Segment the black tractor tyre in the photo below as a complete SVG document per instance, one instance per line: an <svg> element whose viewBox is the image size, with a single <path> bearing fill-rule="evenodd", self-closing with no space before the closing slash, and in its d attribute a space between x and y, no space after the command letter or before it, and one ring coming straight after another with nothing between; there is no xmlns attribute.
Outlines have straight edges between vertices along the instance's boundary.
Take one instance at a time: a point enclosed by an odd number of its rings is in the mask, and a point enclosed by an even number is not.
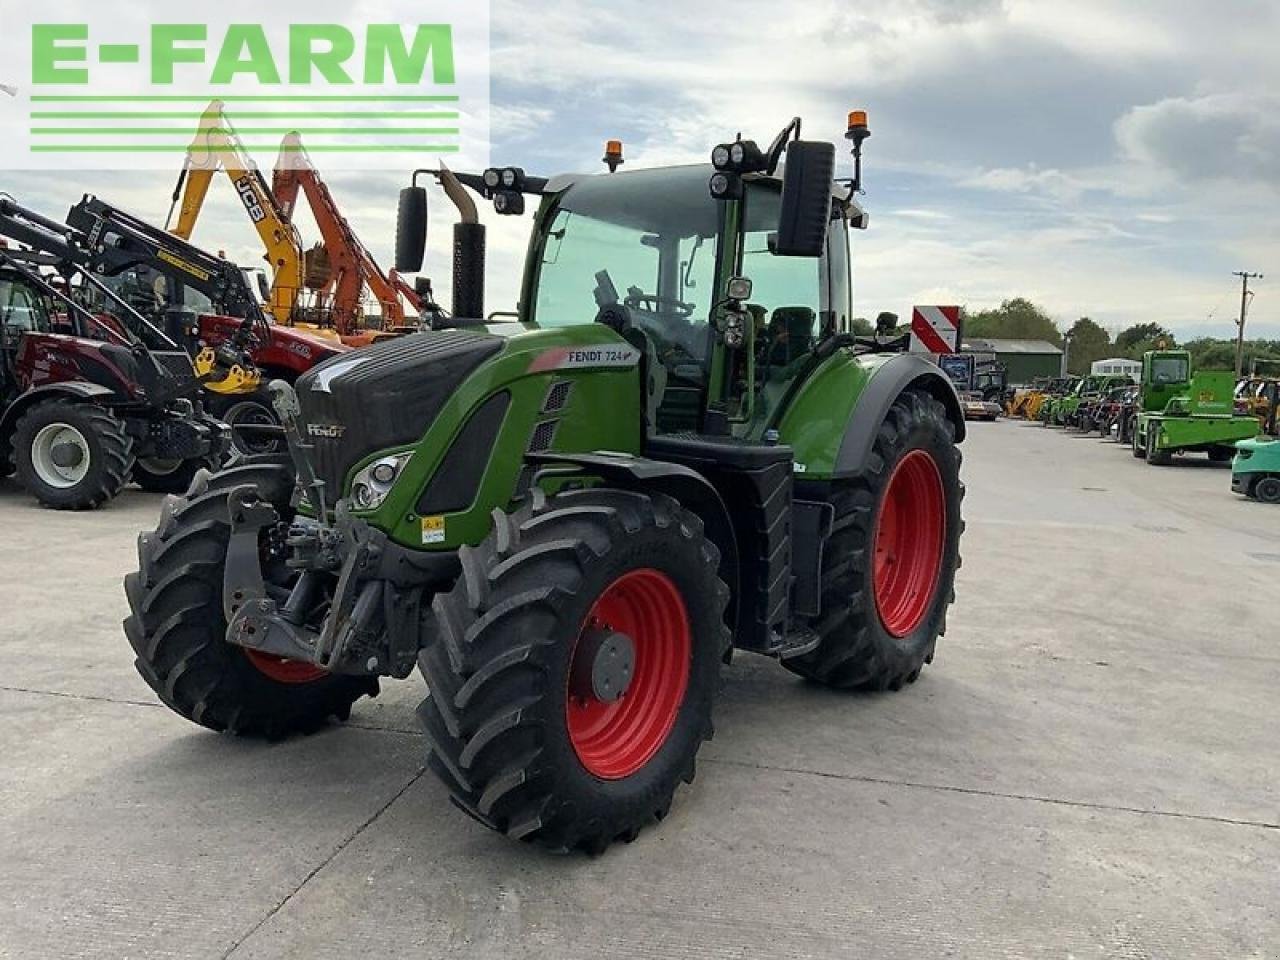
<svg viewBox="0 0 1280 960"><path fill-rule="evenodd" d="M1229 463L1234 457L1236 453L1234 446L1220 445L1216 445L1207 451L1209 460L1214 463Z"/></svg>
<svg viewBox="0 0 1280 960"><path fill-rule="evenodd" d="M932 662L937 639L945 633L947 608L954 600L954 577L960 564L959 543L964 526L960 511L965 490L960 480L961 453L954 443L954 428L941 403L930 395L909 390L897 398L877 433L871 457L860 477L836 485L830 498L835 508L833 533L825 548L822 569L822 615L809 625L823 638L815 650L783 661L784 667L806 678L838 689L895 691L917 679L924 664ZM903 608L892 601L897 593L891 563L910 575L919 563L933 571L932 578L911 578L914 616L896 616ZM914 521L916 535L901 541L908 550L894 557L891 536L882 566L890 572L886 582L877 577L877 553L885 546L884 535ZM933 476L938 487L923 497L918 486L899 487L903 479Z"/></svg>
<svg viewBox="0 0 1280 960"><path fill-rule="evenodd" d="M1172 453L1166 450L1161 450L1155 442L1153 442L1149 432L1144 451L1146 461L1148 465L1159 466L1169 465L1172 461Z"/></svg>
<svg viewBox="0 0 1280 960"><path fill-rule="evenodd" d="M202 469L214 472L219 468L220 464L207 457L200 457L171 464L163 461L151 461L141 458L136 460L132 472L132 479L142 489L149 492L171 494L182 494L188 490L197 473Z"/></svg>
<svg viewBox="0 0 1280 960"><path fill-rule="evenodd" d="M210 413L231 426L231 450L244 456L283 454L287 449L283 435L235 429L239 425L279 426L279 419L275 412L267 388L263 387L251 393L221 395L209 393L206 403Z"/></svg>
<svg viewBox="0 0 1280 960"><path fill-rule="evenodd" d="M160 700L183 717L213 730L272 739L318 730L330 717L346 720L356 699L379 692L377 679L327 674L306 664L269 658L225 642L226 623L222 603L223 577L229 534L228 494L235 487L251 484L279 509L286 510L294 486L289 469L268 463L234 467L215 475L199 473L185 496L166 499L157 529L138 538L139 570L126 576L125 589L132 614L122 624L136 656L135 667Z"/></svg>
<svg viewBox="0 0 1280 960"><path fill-rule="evenodd" d="M127 482L133 463L132 440L121 421L108 410L93 403L66 399L54 399L34 405L18 419L12 439L18 481L44 505L55 509L78 510L95 509L116 496ZM55 460L55 448L74 447L77 463L59 465ZM57 443L60 437L77 437L76 443ZM82 472L79 467L87 457L87 465Z"/></svg>
<svg viewBox="0 0 1280 960"><path fill-rule="evenodd" d="M1132 457L1140 459L1144 459L1148 456L1135 422L1130 433L1130 442Z"/></svg>
<svg viewBox="0 0 1280 960"><path fill-rule="evenodd" d="M616 840L630 842L645 825L666 816L679 783L693 781L697 749L712 735L712 707L718 692L720 667L729 657L731 638L723 616L730 591L717 575L719 555L696 516L665 495L597 488L565 492L549 498L538 491L512 514L494 511L492 532L478 547L461 549L462 574L454 588L434 598L434 631L418 660L430 693L417 710L429 743L429 764L461 809L493 830L560 852L580 850L596 855ZM601 630L630 636L634 670L620 699L599 699L593 666L602 657ZM598 711L595 730L584 727L590 711Z"/></svg>
<svg viewBox="0 0 1280 960"><path fill-rule="evenodd" d="M1253 498L1263 503L1274 504L1280 503L1280 477L1268 476L1256 481L1253 485L1250 494Z"/></svg>

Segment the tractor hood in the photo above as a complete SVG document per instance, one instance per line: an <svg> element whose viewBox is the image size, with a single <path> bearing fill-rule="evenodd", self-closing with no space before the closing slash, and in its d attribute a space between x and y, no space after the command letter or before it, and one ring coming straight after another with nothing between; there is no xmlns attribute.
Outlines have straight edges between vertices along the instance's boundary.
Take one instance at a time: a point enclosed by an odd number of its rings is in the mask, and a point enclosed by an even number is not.
<svg viewBox="0 0 1280 960"><path fill-rule="evenodd" d="M295 384L318 475L337 496L351 467L375 452L416 443L454 391L475 368L502 349L504 338L486 333L460 329L421 333L385 340L364 349L331 358L300 376Z"/></svg>

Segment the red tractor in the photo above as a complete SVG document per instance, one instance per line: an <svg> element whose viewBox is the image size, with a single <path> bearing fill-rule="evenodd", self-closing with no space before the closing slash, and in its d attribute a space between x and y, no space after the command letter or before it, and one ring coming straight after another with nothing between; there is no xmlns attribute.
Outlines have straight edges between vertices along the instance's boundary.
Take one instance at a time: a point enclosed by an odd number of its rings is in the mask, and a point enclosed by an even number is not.
<svg viewBox="0 0 1280 960"><path fill-rule="evenodd" d="M220 465L230 443L226 427L201 410L202 387L188 355L172 340L117 298L115 302L157 347L99 320L68 294L73 279L111 299L115 296L79 263L75 231L0 197L0 234L25 244L26 248L0 247L0 475L16 471L20 483L44 505L60 509L92 509L113 498L131 478L148 491L182 492L199 469ZM64 280L55 287L46 274L55 270Z"/></svg>
<svg viewBox="0 0 1280 960"><path fill-rule="evenodd" d="M248 357L252 370L251 379L222 391L215 385L206 400L209 410L233 428L233 441L243 454L271 452L283 446L278 431L245 429L279 424L265 389L265 383L278 378L290 383L316 364L351 350L339 341L298 328L270 322L242 269L89 194L69 210L66 222L87 239L88 267L97 275L120 278L134 272L146 280L164 277L164 289L150 305L134 303L143 313L152 312L173 339L181 341L194 356L207 347L216 352L241 338L246 316L255 318Z"/></svg>

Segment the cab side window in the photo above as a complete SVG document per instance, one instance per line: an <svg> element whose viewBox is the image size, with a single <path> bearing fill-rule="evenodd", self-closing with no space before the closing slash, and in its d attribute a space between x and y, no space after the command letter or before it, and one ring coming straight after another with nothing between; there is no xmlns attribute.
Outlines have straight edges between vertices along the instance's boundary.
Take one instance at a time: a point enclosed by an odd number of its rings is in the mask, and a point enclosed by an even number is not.
<svg viewBox="0 0 1280 960"><path fill-rule="evenodd" d="M0 321L3 325L6 335L12 336L41 329L42 306L29 289L23 285L10 281L0 280Z"/></svg>
<svg viewBox="0 0 1280 960"><path fill-rule="evenodd" d="M753 291L748 308L756 323L757 365L771 371L783 370L808 354L820 333L824 261L820 258L775 256L770 250L770 235L776 230L780 201L780 192L763 184L749 184L746 197L742 264L741 273L752 281Z"/></svg>

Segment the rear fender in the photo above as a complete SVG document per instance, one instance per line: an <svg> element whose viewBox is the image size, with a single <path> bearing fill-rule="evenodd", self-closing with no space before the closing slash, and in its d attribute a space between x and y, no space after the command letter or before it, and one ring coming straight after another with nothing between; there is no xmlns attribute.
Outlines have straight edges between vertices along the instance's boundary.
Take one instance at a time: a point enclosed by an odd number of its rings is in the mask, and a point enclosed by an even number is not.
<svg viewBox="0 0 1280 960"><path fill-rule="evenodd" d="M949 378L933 363L919 356L900 354L887 361L870 379L860 396L845 429L835 464L834 477L849 477L861 473L871 453L878 430L898 396L908 390L918 390L926 392L941 402L954 429L954 438L957 443L962 442L966 434L964 413L956 390Z"/></svg>
<svg viewBox="0 0 1280 960"><path fill-rule="evenodd" d="M51 399L66 399L83 402L102 401L117 395L113 391L101 385L85 381L65 381L30 389L11 404L0 416L0 459L7 458L14 427L25 412L37 404Z"/></svg>

